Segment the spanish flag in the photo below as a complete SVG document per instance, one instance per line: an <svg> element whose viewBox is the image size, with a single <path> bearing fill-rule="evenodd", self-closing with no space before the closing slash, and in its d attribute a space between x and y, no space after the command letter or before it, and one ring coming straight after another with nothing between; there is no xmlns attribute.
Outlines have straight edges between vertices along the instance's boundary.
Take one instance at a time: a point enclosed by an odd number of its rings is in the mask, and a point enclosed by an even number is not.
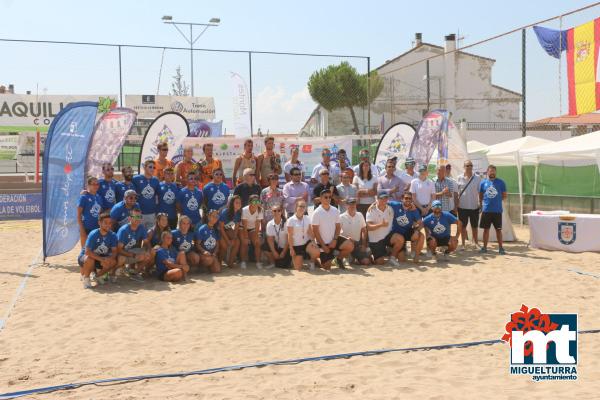
<svg viewBox="0 0 600 400"><path fill-rule="evenodd" d="M572 28L567 31L567 62L569 105L569 115L576 115L593 112L600 109L600 84L597 79L598 75L598 60L600 40L600 18L596 19L577 27Z"/></svg>

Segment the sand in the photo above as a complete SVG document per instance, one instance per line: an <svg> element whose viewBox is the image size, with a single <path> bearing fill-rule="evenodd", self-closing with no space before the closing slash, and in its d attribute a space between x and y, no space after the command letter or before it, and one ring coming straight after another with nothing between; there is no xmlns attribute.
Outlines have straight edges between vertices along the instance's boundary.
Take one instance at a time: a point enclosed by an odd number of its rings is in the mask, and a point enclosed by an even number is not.
<svg viewBox="0 0 600 400"><path fill-rule="evenodd" d="M572 254L531 249L526 246L528 230L515 227L521 241L505 245L509 254L502 258L494 252L482 257L474 250L462 251L443 264L427 259L418 266L360 268L313 273L284 270L257 271L252 265L247 271L229 270L217 276L197 274L186 284L169 284L152 280L144 283L123 279L119 283L92 290L83 290L75 261L76 251L47 260L52 264L35 269L0 336L0 393L93 379L194 370L251 362L398 347L423 346L501 338L510 313L518 311L522 303L549 312L579 313L579 329L600 329L599 279L567 271L571 267L600 275L600 253ZM93 386L31 397L42 399L247 399L386 399L395 398L448 399L597 398L600 390L600 334L579 335L578 381L534 383L529 377L509 375L509 349L507 344L383 355L255 369L183 378L171 378L100 387ZM4 312L30 262L39 253L41 222L0 222L0 314Z"/></svg>

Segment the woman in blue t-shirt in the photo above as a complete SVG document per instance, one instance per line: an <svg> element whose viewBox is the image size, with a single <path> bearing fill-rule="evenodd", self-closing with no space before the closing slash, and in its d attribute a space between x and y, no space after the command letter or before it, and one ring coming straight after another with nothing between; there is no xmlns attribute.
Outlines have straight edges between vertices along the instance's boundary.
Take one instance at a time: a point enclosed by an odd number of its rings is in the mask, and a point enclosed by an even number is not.
<svg viewBox="0 0 600 400"><path fill-rule="evenodd" d="M173 245L178 251L182 251L186 254L187 264L191 267L198 267L200 258L193 245L194 233L191 229L192 221L187 215L181 215L179 219L178 229L172 231L173 237Z"/></svg>
<svg viewBox="0 0 600 400"><path fill-rule="evenodd" d="M219 248L218 243L220 236L218 226L219 213L217 209L212 209L207 212L207 223L199 227L196 231L194 236L195 240L195 248L200 257L200 266L209 268L211 273L217 273L221 271L221 264L218 255Z"/></svg>
<svg viewBox="0 0 600 400"><path fill-rule="evenodd" d="M239 255L240 243L240 228L242 203L240 195L233 195L230 199L227 207L220 211L218 224L220 235L219 245L220 249L220 259L225 260L228 267L233 267Z"/></svg>
<svg viewBox="0 0 600 400"><path fill-rule="evenodd" d="M161 244L156 253L156 273L159 280L170 282L175 282L185 280L186 276L189 271L189 267L186 261L186 254L182 251L178 251L172 246L173 236L171 232L166 229L161 235Z"/></svg>

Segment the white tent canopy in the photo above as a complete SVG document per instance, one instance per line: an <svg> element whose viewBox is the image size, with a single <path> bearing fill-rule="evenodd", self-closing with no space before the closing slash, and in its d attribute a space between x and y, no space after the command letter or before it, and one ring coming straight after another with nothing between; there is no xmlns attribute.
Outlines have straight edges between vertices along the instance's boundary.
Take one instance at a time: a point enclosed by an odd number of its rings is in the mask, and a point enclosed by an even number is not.
<svg viewBox="0 0 600 400"><path fill-rule="evenodd" d="M521 155L524 162L535 163L540 163L556 161L562 162L575 161L583 161L587 160L591 164L597 163L600 155L600 131L582 135L556 142L549 143L522 151Z"/></svg>
<svg viewBox="0 0 600 400"><path fill-rule="evenodd" d="M518 167L519 154L528 149L538 147L542 145L550 144L555 142L544 139L531 136L527 136L516 139L510 140L487 147L486 155L490 164L500 165L504 166L509 165L517 165Z"/></svg>
<svg viewBox="0 0 600 400"><path fill-rule="evenodd" d="M471 140L467 142L467 149L468 153L472 153L484 151L487 149L488 145L485 144L476 140Z"/></svg>

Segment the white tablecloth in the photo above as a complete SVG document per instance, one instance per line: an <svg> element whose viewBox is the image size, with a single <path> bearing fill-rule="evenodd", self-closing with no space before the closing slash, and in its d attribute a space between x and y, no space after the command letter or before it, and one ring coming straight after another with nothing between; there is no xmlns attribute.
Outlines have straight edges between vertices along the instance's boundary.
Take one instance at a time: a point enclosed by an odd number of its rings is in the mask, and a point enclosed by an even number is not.
<svg viewBox="0 0 600 400"><path fill-rule="evenodd" d="M527 214L529 222L530 236L530 247L552 250L560 250L568 252L576 252L595 251L600 252L600 215L594 214L539 215L532 214Z"/></svg>

